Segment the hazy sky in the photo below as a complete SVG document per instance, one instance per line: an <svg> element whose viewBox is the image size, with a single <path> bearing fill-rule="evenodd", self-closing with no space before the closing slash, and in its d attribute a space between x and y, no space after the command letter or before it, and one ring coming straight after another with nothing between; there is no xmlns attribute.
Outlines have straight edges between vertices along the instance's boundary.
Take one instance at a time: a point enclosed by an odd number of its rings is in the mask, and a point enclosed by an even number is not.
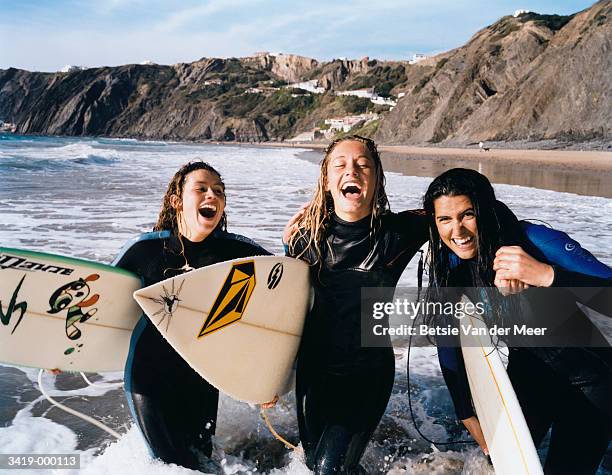
<svg viewBox="0 0 612 475"><path fill-rule="evenodd" d="M16 67L30 70L53 71L68 65L96 66L138 63L147 60L162 64L193 61L203 57L247 56L256 51L293 53L325 60L339 57L360 58L364 56L383 59L409 59L414 52L436 53L463 45L478 30L519 9L526 9L540 13L571 14L589 7L593 1L569 0L565 1L539 0L508 1L504 0L351 0L312 0L301 2L274 0L180 0L176 1L156 0L0 0L0 68Z"/></svg>

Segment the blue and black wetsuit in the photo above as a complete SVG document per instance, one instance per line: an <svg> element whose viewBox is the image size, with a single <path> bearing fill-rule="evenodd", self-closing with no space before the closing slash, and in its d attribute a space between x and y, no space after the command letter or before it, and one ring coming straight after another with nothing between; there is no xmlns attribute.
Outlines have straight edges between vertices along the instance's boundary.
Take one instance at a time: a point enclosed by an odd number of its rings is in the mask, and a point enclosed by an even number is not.
<svg viewBox="0 0 612 475"><path fill-rule="evenodd" d="M218 401L218 390L201 378L165 340L149 319L144 314L133 332L125 373L125 387L129 408L154 456L168 463L173 463L194 469L202 468L212 451L211 437L215 431ZM217 230L201 242L191 242L183 237L181 241L167 231L147 233L126 245L113 264L131 271L142 277L144 287L180 274L186 263L193 268L197 268L236 258L270 254L248 238Z"/></svg>
<svg viewBox="0 0 612 475"><path fill-rule="evenodd" d="M394 288L407 264L427 239L427 217L420 212L406 211L398 214L390 213L382 216L380 227L375 234L370 233L370 216L356 222L346 222L333 215L322 244L323 260L320 266L313 251L309 249L302 258L311 264L311 273L315 296L313 307L306 320L302 342L298 358L296 394L300 437L306 454L307 465L318 474L329 473L353 473L359 470L359 461L386 408L393 386L395 367L392 348L365 348L361 346L361 287L385 287ZM299 239L290 254L297 257L304 248L305 242Z"/></svg>
<svg viewBox="0 0 612 475"><path fill-rule="evenodd" d="M587 333L591 342L594 338L601 342L595 347L549 347L509 348L508 372L534 441L538 446L552 426L549 449L544 469L546 474L569 473L595 473L609 443L612 427L612 406L609 399L612 394L612 351L575 302L584 296L593 297L592 287L612 287L612 269L597 260L593 255L565 233L539 225L521 221L525 241L521 244L535 257L554 266L555 271L554 286L554 301L543 302L538 298L528 310L536 317L545 313L554 316L553 305L563 309L563 314L571 315L570 324L564 330L576 337L576 332ZM461 349L457 344L452 347L438 347L438 356L443 375L453 401L458 419L464 420L475 415ZM451 280L456 286L472 287L470 262L457 260ZM589 306L610 316L612 302L607 293L594 293L602 298L598 300L589 298ZM527 291L524 299L531 300Z"/></svg>

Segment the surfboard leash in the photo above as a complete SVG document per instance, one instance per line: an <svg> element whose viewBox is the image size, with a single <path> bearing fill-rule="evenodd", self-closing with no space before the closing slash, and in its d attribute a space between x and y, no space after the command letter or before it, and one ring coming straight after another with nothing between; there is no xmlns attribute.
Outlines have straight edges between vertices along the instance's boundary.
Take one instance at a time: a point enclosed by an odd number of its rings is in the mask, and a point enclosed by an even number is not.
<svg viewBox="0 0 612 475"><path fill-rule="evenodd" d="M268 415L267 417L266 409L260 407L260 413L266 424L269 430L275 438L285 445L286 448L293 450L300 450L296 446L292 444L281 436L278 433L274 428L269 420Z"/></svg>
<svg viewBox="0 0 612 475"><path fill-rule="evenodd" d="M56 401L48 395L44 388L42 384L42 377L44 370L40 369L38 376L38 383L40 391L43 395L51 404L68 413L84 420L103 430L109 434L117 439L121 439L121 434L120 434L107 426L101 422L95 419L80 412L70 408Z"/></svg>
<svg viewBox="0 0 612 475"><path fill-rule="evenodd" d="M412 331L409 336L409 343L407 351L407 369L406 373L407 379L407 390L409 411L415 429L419 436L429 443L435 445L475 444L477 442L473 440L463 440L448 442L444 442L434 441L430 439L422 433L417 423L413 408L410 387L410 358L412 343L412 336L414 332L414 328L418 319L419 318L414 318L412 324ZM421 262L419 262L419 274L418 278L419 282L418 295L420 297L422 278ZM422 253L421 258L422 260Z"/></svg>

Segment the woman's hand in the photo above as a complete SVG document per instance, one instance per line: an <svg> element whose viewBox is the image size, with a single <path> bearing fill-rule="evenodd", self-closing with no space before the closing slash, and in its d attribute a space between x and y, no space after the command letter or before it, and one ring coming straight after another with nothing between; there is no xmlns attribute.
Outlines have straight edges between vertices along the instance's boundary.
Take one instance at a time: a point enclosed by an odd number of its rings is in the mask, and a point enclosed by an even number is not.
<svg viewBox="0 0 612 475"><path fill-rule="evenodd" d="M292 216L286 225L283 232L282 240L284 244L288 244L291 237L297 229L297 223L301 218L304 214L306 209L310 203L308 202L301 206L297 213Z"/></svg>
<svg viewBox="0 0 612 475"><path fill-rule="evenodd" d="M276 395L273 400L266 403L263 403L260 405L262 409L269 409L275 406L279 399L278 395Z"/></svg>
<svg viewBox="0 0 612 475"><path fill-rule="evenodd" d="M519 246L503 246L497 251L492 270L496 271L495 281L497 286L497 281L512 280L517 280L529 285L539 287L549 287L552 283L554 279L554 269L549 265L541 262L535 259L528 254Z"/></svg>
<svg viewBox="0 0 612 475"><path fill-rule="evenodd" d="M484 454L488 456L489 452L482 430L479 422L476 416L473 416L469 418L462 420L462 422L470 434L478 444L483 451Z"/></svg>
<svg viewBox="0 0 612 475"><path fill-rule="evenodd" d="M508 280L504 279L499 279L496 277L494 281L494 285L498 288L499 292L504 296L512 295L513 294L517 294L530 287L529 285L519 280L515 279Z"/></svg>

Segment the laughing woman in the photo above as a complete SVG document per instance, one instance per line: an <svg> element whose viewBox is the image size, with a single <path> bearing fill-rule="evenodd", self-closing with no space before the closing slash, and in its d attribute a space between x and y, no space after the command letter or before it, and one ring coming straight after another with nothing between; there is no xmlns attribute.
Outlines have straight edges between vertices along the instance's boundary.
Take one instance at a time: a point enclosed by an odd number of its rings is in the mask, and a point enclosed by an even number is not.
<svg viewBox="0 0 612 475"><path fill-rule="evenodd" d="M174 351L147 317L143 315L133 333L125 373L125 387L129 408L153 455L167 463L174 463L192 469L211 469L208 460L211 454L217 415L218 391L201 377ZM141 276L144 287L197 268L240 257L269 254L266 250L245 237L228 233L225 209L226 202L225 187L220 174L208 163L198 161L187 164L177 171L168 186L154 232L144 234L126 246L114 263Z"/></svg>
<svg viewBox="0 0 612 475"><path fill-rule="evenodd" d="M543 318L550 318L548 328L561 330L547 342L548 347L537 347L543 340L531 341L530 347L514 347L510 341L508 372L535 443L539 445L550 428L551 437L544 469L547 474L595 474L610 439L612 424L612 353L607 342L575 302L586 294L590 305L596 304L599 311L609 312L611 303L605 288L612 286L612 271L572 240L564 251L581 250L568 260L559 256L549 242L560 232L544 229L548 238L534 240L526 234L523 225L496 200L493 188L487 178L474 170L456 168L443 173L430 184L424 199L424 207L430 219L429 294L435 298L436 288L459 287L475 301L486 295L487 323L504 325L504 318L522 317L531 322L541 322ZM444 377L452 397L457 415L486 453L487 447L472 406L470 390L459 344L441 343L438 354ZM508 282L513 282L511 292L526 289L520 296L521 306L514 297L500 295L494 287L505 287ZM546 302L528 287L562 287L554 290L554 301L548 293ZM581 346L578 342L588 342L590 347ZM564 267L556 264L565 260ZM596 303L594 294L601 298Z"/></svg>
<svg viewBox="0 0 612 475"><path fill-rule="evenodd" d="M394 381L394 356L391 348L365 348L361 346L360 309L361 287L395 287L405 267L427 238L426 218L418 212L408 211L397 214L390 212L385 189L385 179L379 154L373 141L359 136L350 136L334 142L326 149L315 194L311 202L292 218L285 229L284 239L288 244L288 254L310 264L315 296L313 308L307 318L298 359L296 394L300 437L305 451L308 466L318 474L360 472L359 462L370 438L384 413Z"/></svg>

